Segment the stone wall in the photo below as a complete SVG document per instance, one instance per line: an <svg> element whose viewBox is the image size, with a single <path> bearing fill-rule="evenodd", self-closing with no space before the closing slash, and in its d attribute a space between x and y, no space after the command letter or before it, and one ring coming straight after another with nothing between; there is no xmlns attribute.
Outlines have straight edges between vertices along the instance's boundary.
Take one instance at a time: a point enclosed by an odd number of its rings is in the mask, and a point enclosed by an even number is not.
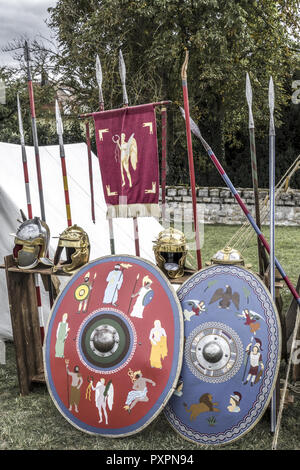
<svg viewBox="0 0 300 470"><path fill-rule="evenodd" d="M197 199L197 208L201 217L202 213L205 223L212 224L230 224L235 225L245 222L245 216L228 188L218 187L207 188L202 187L196 189ZM276 225L285 225L296 226L300 225L300 190L290 189L286 192L282 192L276 199ZM166 188L166 211L167 215L173 212L184 212L186 218L192 217L192 201L191 190L183 186L170 186ZM236 188L242 199L253 216L255 216L255 206L253 190L249 189ZM265 217L262 223L268 225L268 215L266 207L263 203L267 197L268 191L264 189L259 190L261 206L261 214L266 213Z"/></svg>

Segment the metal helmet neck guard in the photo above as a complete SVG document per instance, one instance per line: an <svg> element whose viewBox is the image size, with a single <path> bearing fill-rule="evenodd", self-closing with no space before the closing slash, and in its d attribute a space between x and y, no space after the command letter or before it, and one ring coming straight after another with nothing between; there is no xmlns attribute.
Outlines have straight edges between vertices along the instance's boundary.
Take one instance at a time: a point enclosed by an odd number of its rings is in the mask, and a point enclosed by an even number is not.
<svg viewBox="0 0 300 470"><path fill-rule="evenodd" d="M60 236L57 248L54 259L54 270L62 269L65 273L72 273L74 272L89 261L90 251L90 247L89 238L86 232L80 227L75 224L68 228L64 230ZM60 258L64 247L66 252L66 259L67 260L60 262Z"/></svg>
<svg viewBox="0 0 300 470"><path fill-rule="evenodd" d="M49 247L50 237L50 231L48 225L37 216L32 219L25 220L19 227L15 236L15 245L13 251L13 256L19 268L24 269L31 269L35 267L40 263L48 267L54 266L53 264L46 255Z"/></svg>
<svg viewBox="0 0 300 470"><path fill-rule="evenodd" d="M182 277L184 274L185 263L188 250L184 233L174 228L169 228L161 232L160 232L157 239L154 243L153 249L155 254L156 262L159 268L171 279Z"/></svg>

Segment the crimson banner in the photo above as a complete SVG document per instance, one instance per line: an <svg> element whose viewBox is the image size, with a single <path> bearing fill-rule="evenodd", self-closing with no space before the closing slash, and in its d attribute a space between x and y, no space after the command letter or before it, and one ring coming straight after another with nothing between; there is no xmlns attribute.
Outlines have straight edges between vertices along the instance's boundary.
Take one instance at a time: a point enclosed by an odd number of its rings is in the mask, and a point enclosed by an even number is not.
<svg viewBox="0 0 300 470"><path fill-rule="evenodd" d="M159 169L155 109L152 103L140 106L130 107L96 113L93 114L95 126L97 150L105 198L108 207L107 214L108 218L115 217L159 216Z"/></svg>

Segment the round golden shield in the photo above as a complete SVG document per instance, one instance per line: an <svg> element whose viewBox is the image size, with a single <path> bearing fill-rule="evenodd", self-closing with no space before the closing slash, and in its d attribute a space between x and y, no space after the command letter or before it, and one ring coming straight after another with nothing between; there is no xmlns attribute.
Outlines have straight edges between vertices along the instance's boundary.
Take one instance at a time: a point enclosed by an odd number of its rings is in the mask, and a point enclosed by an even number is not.
<svg viewBox="0 0 300 470"><path fill-rule="evenodd" d="M89 286L86 284L80 284L75 291L74 295L76 300L81 301L85 300L88 297L90 290Z"/></svg>

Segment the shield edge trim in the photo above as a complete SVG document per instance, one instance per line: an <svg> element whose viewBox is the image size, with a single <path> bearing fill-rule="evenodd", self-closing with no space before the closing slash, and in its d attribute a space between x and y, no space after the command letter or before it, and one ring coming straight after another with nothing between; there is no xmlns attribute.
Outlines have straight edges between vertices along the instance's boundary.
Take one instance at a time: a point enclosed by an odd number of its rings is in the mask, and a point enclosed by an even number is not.
<svg viewBox="0 0 300 470"><path fill-rule="evenodd" d="M43 359L44 373L47 386L48 392L51 397L52 401L60 413L71 425L77 429L90 435L112 438L127 437L131 436L140 432L150 425L164 409L174 392L180 375L183 357L184 333L184 325L181 304L177 296L175 289L166 276L154 263L144 258L126 254L120 254L116 255L108 255L97 258L87 263L74 273L72 275L64 288L55 300L48 318L45 330L45 339L43 347ZM174 375L173 383L160 406L142 426L135 430L122 434L103 434L84 429L78 425L71 419L63 413L56 400L51 389L48 374L46 354L48 333L54 310L59 302L62 294L75 278L79 276L81 272L85 270L87 265L93 265L107 258L115 259L116 261L120 261L124 257L143 262L150 265L161 277L169 289L169 292L172 293L173 299L178 308L178 323L180 331L180 335L178 345L178 360L177 369ZM74 415L75 421L77 419Z"/></svg>
<svg viewBox="0 0 300 470"><path fill-rule="evenodd" d="M200 443L192 439L188 438L188 437L181 433L179 431L170 420L167 414L166 410L162 410L169 424L174 431L185 440L194 444L199 447L205 447L210 446L214 448L218 446L222 447L231 444L241 438L244 438L258 423L261 419L263 415L266 411L271 401L274 390L278 379L278 375L280 366L282 349L282 338L281 323L277 307L266 285L265 287L265 291L270 301L273 306L277 322L278 327L278 356L276 365L276 369L274 373L274 377L272 386L270 389L269 395L258 417L251 425L248 429L238 436L230 440L223 443L211 444ZM253 275L256 280L263 284L263 282L256 273L247 268L244 266L231 265L234 267L244 270ZM180 293L184 288L189 283L191 278L189 278L180 286L177 292L178 298L179 300ZM215 265L203 268L192 276L195 276L202 272L217 266ZM230 268L227 264L225 267ZM220 267L224 265L222 265L216 265Z"/></svg>

